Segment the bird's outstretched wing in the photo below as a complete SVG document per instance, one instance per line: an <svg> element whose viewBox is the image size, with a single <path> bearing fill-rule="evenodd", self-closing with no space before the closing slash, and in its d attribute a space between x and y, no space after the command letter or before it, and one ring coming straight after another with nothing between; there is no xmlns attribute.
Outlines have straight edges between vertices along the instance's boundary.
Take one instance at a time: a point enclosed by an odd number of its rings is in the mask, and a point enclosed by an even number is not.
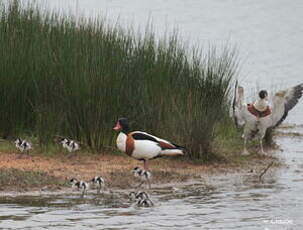
<svg viewBox="0 0 303 230"><path fill-rule="evenodd" d="M303 93L303 84L301 84L294 87L284 90L278 91L274 96L272 100L273 109L272 110L272 127L274 128L278 126L284 121L287 116L289 111L297 104Z"/></svg>
<svg viewBox="0 0 303 230"><path fill-rule="evenodd" d="M234 97L232 105L233 113L233 118L236 125L239 128L245 125L245 121L243 117L244 95L244 88L240 86L238 86L238 81L236 81L234 93Z"/></svg>

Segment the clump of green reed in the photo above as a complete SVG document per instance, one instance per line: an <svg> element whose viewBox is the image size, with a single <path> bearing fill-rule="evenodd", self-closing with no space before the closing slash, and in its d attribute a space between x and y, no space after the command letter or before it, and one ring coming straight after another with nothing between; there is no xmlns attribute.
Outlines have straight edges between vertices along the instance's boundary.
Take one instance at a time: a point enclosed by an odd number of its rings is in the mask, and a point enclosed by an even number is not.
<svg viewBox="0 0 303 230"><path fill-rule="evenodd" d="M237 68L233 49L226 48L222 53L211 48L205 53L196 48L191 53L178 39L177 33L165 38L156 39L154 33L148 29L145 34L134 34L131 29L123 29L118 26L109 26L103 19L91 20L76 20L69 17L43 11L34 6L21 7L19 1L14 1L6 7L2 6L0 16L0 94L0 135L8 137L24 133L38 137L40 145L45 145L52 141L54 135L67 136L80 141L94 150L101 150L105 147L113 145L116 135L112 129L117 118L123 116L128 117L134 129L145 130L186 146L189 158L207 160L211 159L212 142L216 134L215 127L228 112L227 96L229 92L231 80Z"/></svg>

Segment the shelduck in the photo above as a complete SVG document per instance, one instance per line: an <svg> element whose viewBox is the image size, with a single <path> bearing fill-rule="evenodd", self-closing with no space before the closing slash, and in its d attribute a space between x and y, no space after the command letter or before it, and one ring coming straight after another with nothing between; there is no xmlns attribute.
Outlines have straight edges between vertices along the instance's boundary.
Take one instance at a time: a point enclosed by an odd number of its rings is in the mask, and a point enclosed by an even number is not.
<svg viewBox="0 0 303 230"><path fill-rule="evenodd" d="M138 131L130 132L129 130L129 126L127 118L120 118L117 122L115 127L113 129L120 132L116 140L117 146L120 151L124 152L131 157L144 162L144 169L148 172L148 160L163 156L169 156L184 155L185 151L184 147L177 145L168 141L149 134L145 132Z"/></svg>
<svg viewBox="0 0 303 230"><path fill-rule="evenodd" d="M135 167L132 171L133 175L141 181L141 183L136 187L141 187L143 183L147 182L149 186L149 188L151 187L150 182L151 177L151 173L150 172L140 168L141 167Z"/></svg>
<svg viewBox="0 0 303 230"><path fill-rule="evenodd" d="M22 138L18 138L15 140L15 144L16 148L22 152L24 152L24 151L28 153L29 150L33 148L32 147L31 143L25 140L20 139Z"/></svg>
<svg viewBox="0 0 303 230"><path fill-rule="evenodd" d="M83 197L85 193L86 194L89 187L89 184L87 182L83 181L78 181L77 179L73 178L70 181L71 185L72 183L72 188L76 187L77 189L82 191L82 195Z"/></svg>
<svg viewBox="0 0 303 230"><path fill-rule="evenodd" d="M60 142L62 144L63 148L66 148L69 152L73 152L79 150L80 148L79 144L75 141L67 138L63 138Z"/></svg>
<svg viewBox="0 0 303 230"><path fill-rule="evenodd" d="M248 155L249 153L247 150L246 146L248 139L258 138L260 145L260 152L264 154L263 146L262 142L268 128L275 128L281 124L285 120L287 116L289 111L297 104L303 93L303 84L298 85L285 90L278 91L270 100L268 96L268 92L265 90L261 90L259 93L258 98L253 104L248 104L244 102L244 88L238 85L236 81L235 89L235 93L233 103L233 116L236 126L244 128L243 134L244 142L244 146L243 155Z"/></svg>
<svg viewBox="0 0 303 230"><path fill-rule="evenodd" d="M99 194L101 190L105 185L105 181L101 176L98 176L94 177L91 181L92 183L97 185L98 186L97 189L97 193Z"/></svg>

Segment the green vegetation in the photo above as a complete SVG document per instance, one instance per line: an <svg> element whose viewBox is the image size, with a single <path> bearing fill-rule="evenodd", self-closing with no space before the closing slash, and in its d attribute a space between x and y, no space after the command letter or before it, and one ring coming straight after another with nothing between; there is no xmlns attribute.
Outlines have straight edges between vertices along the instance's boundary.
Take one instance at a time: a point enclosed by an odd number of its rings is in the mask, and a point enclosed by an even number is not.
<svg viewBox="0 0 303 230"><path fill-rule="evenodd" d="M99 151L114 144L116 134L111 130L118 117L128 117L133 129L145 130L158 136L164 137L188 148L190 158L208 160L212 158L214 140L216 136L222 136L220 126L234 129L228 118L229 103L228 98L231 82L237 70L237 62L234 49L227 48L220 52L213 48L204 51L194 47L191 53L179 40L176 34L156 40L154 33L148 29L144 34L134 34L132 30L109 25L103 20L76 20L68 16L61 16L54 12L45 12L35 6L20 7L20 1L13 1L7 6L2 5L0 10L0 135L4 138L10 138L19 135L34 137L40 146L46 146L52 142L54 135L67 136L80 141L94 150ZM233 134L227 138L235 138Z"/></svg>

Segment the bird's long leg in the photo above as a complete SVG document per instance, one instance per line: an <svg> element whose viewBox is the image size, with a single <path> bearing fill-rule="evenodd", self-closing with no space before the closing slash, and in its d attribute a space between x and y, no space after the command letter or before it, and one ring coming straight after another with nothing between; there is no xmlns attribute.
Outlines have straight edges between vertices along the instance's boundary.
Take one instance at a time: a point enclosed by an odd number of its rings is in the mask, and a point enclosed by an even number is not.
<svg viewBox="0 0 303 230"><path fill-rule="evenodd" d="M151 184L150 179L147 179L148 187L150 190L151 188Z"/></svg>
<svg viewBox="0 0 303 230"><path fill-rule="evenodd" d="M261 154L265 154L263 147L263 138L260 138L260 150Z"/></svg>
<svg viewBox="0 0 303 230"><path fill-rule="evenodd" d="M97 193L100 194L101 192L102 187L104 189L101 183L98 188Z"/></svg>
<svg viewBox="0 0 303 230"><path fill-rule="evenodd" d="M85 194L85 189L82 190L81 198L83 198Z"/></svg>
<svg viewBox="0 0 303 230"><path fill-rule="evenodd" d="M149 171L149 169L148 165L147 160L144 160L144 169L147 171ZM151 184L149 179L147 177L147 180L146 180L148 184L149 189L151 189Z"/></svg>
<svg viewBox="0 0 303 230"><path fill-rule="evenodd" d="M138 186L135 187L136 189L141 187L144 182L145 181L141 182Z"/></svg>
<svg viewBox="0 0 303 230"><path fill-rule="evenodd" d="M149 171L148 164L147 160L144 160L144 169L147 171Z"/></svg>
<svg viewBox="0 0 303 230"><path fill-rule="evenodd" d="M247 137L244 137L244 147L242 155L249 155L249 152L247 150Z"/></svg>

